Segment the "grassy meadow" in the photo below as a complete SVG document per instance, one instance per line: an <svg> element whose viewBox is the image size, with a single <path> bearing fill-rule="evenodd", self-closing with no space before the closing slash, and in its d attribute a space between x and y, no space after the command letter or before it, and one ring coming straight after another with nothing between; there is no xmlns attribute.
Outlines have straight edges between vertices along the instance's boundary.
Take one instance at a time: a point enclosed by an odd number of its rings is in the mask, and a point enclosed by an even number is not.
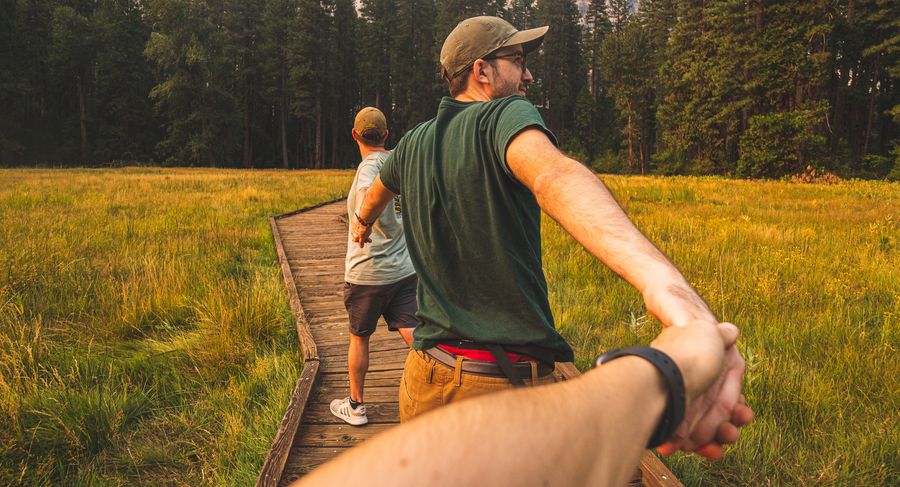
<svg viewBox="0 0 900 487"><path fill-rule="evenodd" d="M0 356L0 485L249 485L254 482L277 429L300 368L293 324L266 217L341 196L349 185L348 172L118 169L114 170L0 170Z"/></svg>
<svg viewBox="0 0 900 487"><path fill-rule="evenodd" d="M896 485L900 476L900 400L898 348L900 344L900 185L874 182L849 182L833 186L688 178L603 177L638 226L677 264L722 320L736 323L742 331L741 348L748 362L746 394L756 413L756 422L743 432L741 443L726 450L725 460L715 464L692 456L675 456L665 461L685 485L833 485L866 486ZM600 351L650 341L660 328L646 313L639 295L579 247L553 222L545 219L544 258L557 324L575 349L579 367L585 368Z"/></svg>
<svg viewBox="0 0 900 487"><path fill-rule="evenodd" d="M0 420L0 485L35 484L95 485L114 484L246 485L254 482L300 368L295 336L266 217L339 196L348 189L352 173L344 171L247 171L132 168L109 170L0 170ZM638 224L679 266L722 319L736 323L742 330L742 348L748 360L747 395L758 418L719 464L681 455L664 460L686 485L890 485L900 476L900 394L897 350L900 345L900 231L900 185L854 181L826 187L702 178L649 178L603 177ZM636 292L588 255L550 220L544 226L545 267L558 326L575 348L581 369L602 350L649 341L658 331Z"/></svg>

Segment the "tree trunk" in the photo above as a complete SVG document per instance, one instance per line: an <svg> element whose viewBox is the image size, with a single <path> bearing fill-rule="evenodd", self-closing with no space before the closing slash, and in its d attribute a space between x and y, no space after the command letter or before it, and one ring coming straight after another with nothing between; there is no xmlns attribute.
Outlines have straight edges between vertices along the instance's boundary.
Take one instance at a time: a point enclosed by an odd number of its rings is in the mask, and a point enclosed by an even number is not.
<svg viewBox="0 0 900 487"><path fill-rule="evenodd" d="M253 159L252 146L251 128L252 122L252 105L250 98L252 95L252 88L248 86L245 94L246 98L244 120L243 155L243 167L247 168L252 166L252 157Z"/></svg>
<svg viewBox="0 0 900 487"><path fill-rule="evenodd" d="M281 138L282 164L285 169L289 169L290 167L288 152L287 131L287 105L286 96L282 94L279 100L280 132Z"/></svg>
<svg viewBox="0 0 900 487"><path fill-rule="evenodd" d="M334 110L333 115L333 121L331 131L332 138L331 149L331 155L330 166L335 167L338 157L339 134L342 132L338 130L340 122L340 116L341 110Z"/></svg>
<svg viewBox="0 0 900 487"><path fill-rule="evenodd" d="M631 104L629 100L627 107L628 111L627 125L626 128L628 147L628 167L629 173L633 173L633 165L634 161L633 150L633 134L632 115Z"/></svg>
<svg viewBox="0 0 900 487"><path fill-rule="evenodd" d="M315 143L314 166L317 170L322 168L322 155L323 151L322 144L323 140L322 121L322 117L321 94L316 97L315 115L316 113Z"/></svg>
<svg viewBox="0 0 900 487"><path fill-rule="evenodd" d="M861 156L864 157L868 154L869 141L871 136L876 95L878 91L877 88L881 67L881 58L879 54L876 54L876 56L874 73L872 81L872 86L870 91L869 104L866 121L866 129L863 144L863 148Z"/></svg>
<svg viewBox="0 0 900 487"><path fill-rule="evenodd" d="M86 162L87 156L87 141L86 118L86 96L84 92L84 83L81 76L76 76L76 82L78 95L79 107L80 142L80 162Z"/></svg>
<svg viewBox="0 0 900 487"><path fill-rule="evenodd" d="M849 64L844 59L839 67L840 73L835 91L831 129L832 133L830 146L831 151L831 155L836 155L839 145L840 139L843 135L845 96L850 81ZM849 0L846 20L848 25L851 29L854 24L854 10L855 12L854 0Z"/></svg>

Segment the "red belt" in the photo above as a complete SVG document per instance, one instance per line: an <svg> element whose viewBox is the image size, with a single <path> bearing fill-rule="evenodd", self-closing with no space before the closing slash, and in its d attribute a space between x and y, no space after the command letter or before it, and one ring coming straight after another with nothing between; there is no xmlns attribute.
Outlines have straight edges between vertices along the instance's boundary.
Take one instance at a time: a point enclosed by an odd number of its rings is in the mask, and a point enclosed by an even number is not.
<svg viewBox="0 0 900 487"><path fill-rule="evenodd" d="M451 354L465 357L471 360L476 360L496 363L496 359L490 351L486 350L460 348L442 344L438 344L437 347ZM507 356L511 362L523 362L534 361L535 359L526 355L511 353L506 353Z"/></svg>

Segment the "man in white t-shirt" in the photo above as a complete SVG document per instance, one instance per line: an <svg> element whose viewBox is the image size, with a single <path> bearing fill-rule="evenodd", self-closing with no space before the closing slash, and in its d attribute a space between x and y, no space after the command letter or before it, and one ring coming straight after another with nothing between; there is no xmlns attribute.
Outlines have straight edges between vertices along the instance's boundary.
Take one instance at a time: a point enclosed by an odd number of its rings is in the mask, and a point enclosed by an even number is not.
<svg viewBox="0 0 900 487"><path fill-rule="evenodd" d="M345 268L344 300L349 316L350 343L348 353L349 396L331 401L330 409L334 415L352 425L367 424L367 419L363 395L365 375L368 369L368 352L369 338L375 330L378 319L383 316L390 330L399 332L407 344L411 343L413 328L418 324L416 294L417 278L407 250L402 223L399 197L372 222L358 221L359 207L365 198L366 192L380 172L382 165L389 153L383 146L388 134L386 120L382 112L376 108L366 107L357 114L352 133L353 139L357 142L362 160L358 168L348 196L348 217L361 225L372 227L371 244L361 248L349 234Z"/></svg>

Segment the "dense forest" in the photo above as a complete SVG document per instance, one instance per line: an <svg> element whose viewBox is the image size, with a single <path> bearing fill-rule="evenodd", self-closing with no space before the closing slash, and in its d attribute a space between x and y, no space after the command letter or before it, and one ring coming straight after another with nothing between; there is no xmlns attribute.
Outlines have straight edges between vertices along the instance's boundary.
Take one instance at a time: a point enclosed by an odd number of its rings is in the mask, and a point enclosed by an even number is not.
<svg viewBox="0 0 900 487"><path fill-rule="evenodd" d="M897 177L900 154L900 3L896 0L581 0L0 0L0 166L131 164L306 168L350 167L359 159L349 134L355 112L365 105L379 106L389 118L392 146L407 129L432 117L446 88L436 75L441 41L460 19L479 14L501 15L518 27L552 26L540 52L529 55L528 65L535 77L528 94L567 151L601 171L633 173L720 174L742 177L779 177L800 172L809 165L849 177Z"/></svg>

